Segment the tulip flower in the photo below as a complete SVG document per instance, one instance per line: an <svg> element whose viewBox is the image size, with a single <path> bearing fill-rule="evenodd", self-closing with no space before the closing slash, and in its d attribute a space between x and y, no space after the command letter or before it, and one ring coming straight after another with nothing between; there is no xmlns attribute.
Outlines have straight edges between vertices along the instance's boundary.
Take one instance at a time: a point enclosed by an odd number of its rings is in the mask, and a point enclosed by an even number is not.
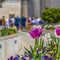
<svg viewBox="0 0 60 60"><path fill-rule="evenodd" d="M39 38L42 34L42 29L38 27L34 28L31 30L29 32L32 38L35 39L34 52L36 52L39 47L42 47L42 45L39 45L40 41L39 43ZM36 60L36 55L38 55L34 53L35 57L34 55L34 60ZM42 42L41 41L41 43L42 43Z"/></svg>
<svg viewBox="0 0 60 60"><path fill-rule="evenodd" d="M56 28L54 31L56 37L60 37L60 28Z"/></svg>
<svg viewBox="0 0 60 60"><path fill-rule="evenodd" d="M53 31L55 31L55 34L58 39L57 49L57 53L60 57L60 28L57 28Z"/></svg>
<svg viewBox="0 0 60 60"><path fill-rule="evenodd" d="M38 46L39 41L38 40L40 39L38 39L42 34L42 29L40 28L35 28L29 31L29 32L31 36L31 37L35 39L35 50Z"/></svg>
<svg viewBox="0 0 60 60"><path fill-rule="evenodd" d="M29 32L32 38L35 38L33 39L40 37L42 33L42 29L40 28L36 28L29 31Z"/></svg>

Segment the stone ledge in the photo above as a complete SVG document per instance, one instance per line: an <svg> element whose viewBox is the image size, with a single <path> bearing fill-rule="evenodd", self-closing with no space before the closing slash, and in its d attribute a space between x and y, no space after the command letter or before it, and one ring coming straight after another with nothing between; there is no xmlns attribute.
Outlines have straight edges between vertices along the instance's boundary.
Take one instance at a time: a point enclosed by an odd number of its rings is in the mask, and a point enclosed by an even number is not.
<svg viewBox="0 0 60 60"><path fill-rule="evenodd" d="M7 40L11 38L12 38L16 37L20 35L20 33L16 33L16 34L6 36L0 37L0 41Z"/></svg>

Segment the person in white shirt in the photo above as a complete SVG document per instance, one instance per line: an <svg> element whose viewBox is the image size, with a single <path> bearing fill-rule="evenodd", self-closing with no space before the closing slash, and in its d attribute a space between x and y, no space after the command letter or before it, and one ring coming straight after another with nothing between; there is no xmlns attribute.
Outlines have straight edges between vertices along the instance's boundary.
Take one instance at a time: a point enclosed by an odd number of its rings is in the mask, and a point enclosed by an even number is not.
<svg viewBox="0 0 60 60"><path fill-rule="evenodd" d="M31 19L33 18L29 17L29 21L31 21Z"/></svg>
<svg viewBox="0 0 60 60"><path fill-rule="evenodd" d="M31 22L32 25L36 24L36 20L32 18L30 22Z"/></svg>
<svg viewBox="0 0 60 60"><path fill-rule="evenodd" d="M5 22L6 22L5 27L7 27L8 29L9 25L9 19L7 18L6 17Z"/></svg>
<svg viewBox="0 0 60 60"><path fill-rule="evenodd" d="M38 16L36 19L36 24L40 24L39 23L41 20L40 16L39 18Z"/></svg>
<svg viewBox="0 0 60 60"><path fill-rule="evenodd" d="M15 24L15 18L11 18L12 24Z"/></svg>

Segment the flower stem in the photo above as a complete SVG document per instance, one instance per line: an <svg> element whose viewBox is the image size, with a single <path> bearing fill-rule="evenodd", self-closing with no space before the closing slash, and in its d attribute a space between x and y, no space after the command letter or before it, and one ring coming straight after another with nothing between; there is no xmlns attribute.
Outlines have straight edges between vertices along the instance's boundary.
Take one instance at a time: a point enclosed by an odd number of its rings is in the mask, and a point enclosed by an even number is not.
<svg viewBox="0 0 60 60"><path fill-rule="evenodd" d="M35 40L34 50L37 50L38 47L38 43L39 41L37 37Z"/></svg>

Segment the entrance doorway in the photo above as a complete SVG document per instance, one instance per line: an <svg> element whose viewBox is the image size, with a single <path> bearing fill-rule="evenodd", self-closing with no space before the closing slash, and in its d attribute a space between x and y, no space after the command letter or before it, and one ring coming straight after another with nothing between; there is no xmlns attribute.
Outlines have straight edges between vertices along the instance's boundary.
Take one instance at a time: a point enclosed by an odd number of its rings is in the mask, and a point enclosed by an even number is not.
<svg viewBox="0 0 60 60"><path fill-rule="evenodd" d="M9 17L14 18L15 16L15 14L9 14Z"/></svg>

